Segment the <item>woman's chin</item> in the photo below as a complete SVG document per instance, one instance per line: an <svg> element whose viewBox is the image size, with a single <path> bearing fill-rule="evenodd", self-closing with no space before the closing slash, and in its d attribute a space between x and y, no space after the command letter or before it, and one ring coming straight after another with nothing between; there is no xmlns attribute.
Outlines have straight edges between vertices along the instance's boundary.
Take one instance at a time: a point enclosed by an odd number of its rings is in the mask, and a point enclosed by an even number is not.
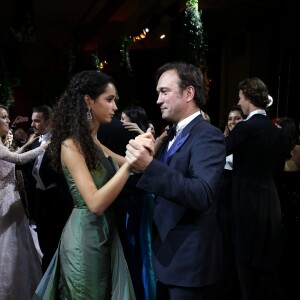
<svg viewBox="0 0 300 300"><path fill-rule="evenodd" d="M102 124L107 124L112 122L112 117L108 117Z"/></svg>

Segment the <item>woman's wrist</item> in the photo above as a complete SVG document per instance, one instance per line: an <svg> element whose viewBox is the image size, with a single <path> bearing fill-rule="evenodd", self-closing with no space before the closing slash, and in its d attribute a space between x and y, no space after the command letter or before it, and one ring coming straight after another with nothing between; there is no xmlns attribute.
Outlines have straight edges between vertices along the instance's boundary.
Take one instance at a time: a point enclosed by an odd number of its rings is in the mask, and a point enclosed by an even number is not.
<svg viewBox="0 0 300 300"><path fill-rule="evenodd" d="M25 143L21 148L21 149L26 150L30 145L31 144Z"/></svg>
<svg viewBox="0 0 300 300"><path fill-rule="evenodd" d="M129 171L127 172L132 173L133 171L133 167L131 166L132 165L127 162L129 161L125 161L124 166L125 164L126 171Z"/></svg>
<svg viewBox="0 0 300 300"><path fill-rule="evenodd" d="M156 139L156 143L161 144L163 144L166 138L166 137L161 138L163 137L157 137Z"/></svg>

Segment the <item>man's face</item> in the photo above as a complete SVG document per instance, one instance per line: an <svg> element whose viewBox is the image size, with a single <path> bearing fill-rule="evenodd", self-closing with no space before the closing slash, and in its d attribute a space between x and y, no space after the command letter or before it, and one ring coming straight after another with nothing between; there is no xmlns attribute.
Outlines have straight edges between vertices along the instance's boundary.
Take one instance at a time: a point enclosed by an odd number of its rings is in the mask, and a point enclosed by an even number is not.
<svg viewBox="0 0 300 300"><path fill-rule="evenodd" d="M35 134L40 135L42 135L47 133L51 130L50 129L51 120L45 120L43 113L39 112L33 112L32 117L32 121L31 125Z"/></svg>
<svg viewBox="0 0 300 300"><path fill-rule="evenodd" d="M160 106L160 108L162 115L162 119L172 122L177 123L181 120L185 113L187 108L187 103L185 100L185 92L180 90L179 85L179 78L175 70L170 70L163 73L160 77L157 84L158 99L156 103Z"/></svg>
<svg viewBox="0 0 300 300"><path fill-rule="evenodd" d="M248 115L250 111L250 102L245 96L241 90L239 92L239 100L238 104L241 108L244 114L244 115Z"/></svg>

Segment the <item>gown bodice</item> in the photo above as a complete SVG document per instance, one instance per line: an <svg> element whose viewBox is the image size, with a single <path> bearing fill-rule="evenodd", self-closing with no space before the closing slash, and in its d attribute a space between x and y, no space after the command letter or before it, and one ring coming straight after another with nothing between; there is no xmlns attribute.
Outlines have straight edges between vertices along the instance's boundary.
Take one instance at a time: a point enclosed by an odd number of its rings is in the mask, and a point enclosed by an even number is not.
<svg viewBox="0 0 300 300"><path fill-rule="evenodd" d="M91 175L94 181L97 188L98 189L102 187L108 180L112 178L116 171L116 166L111 158L112 157L106 157L103 152L99 150L98 152L99 158L99 164L96 169L91 170ZM74 203L74 207L79 208L87 207L85 202L80 193L79 193L74 181L69 172L68 169L64 168L63 171L67 181Z"/></svg>

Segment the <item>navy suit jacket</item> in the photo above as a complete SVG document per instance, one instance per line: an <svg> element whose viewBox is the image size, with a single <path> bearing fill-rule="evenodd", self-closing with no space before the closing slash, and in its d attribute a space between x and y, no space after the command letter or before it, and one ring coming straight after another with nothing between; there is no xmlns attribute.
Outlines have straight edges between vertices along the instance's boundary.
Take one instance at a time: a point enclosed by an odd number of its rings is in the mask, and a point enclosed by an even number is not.
<svg viewBox="0 0 300 300"><path fill-rule="evenodd" d="M215 283L219 280L222 274L221 269L223 257L221 237L217 223L215 194L216 194L225 162L225 147L223 135L221 131L204 120L201 115L194 119L183 129L180 142L174 148L169 150L170 154L166 165L158 159L153 159L138 182L137 186L156 195L156 201L154 217L154 223L157 230L157 235L153 237L153 263L158 280L166 284L187 287L200 287Z"/></svg>

